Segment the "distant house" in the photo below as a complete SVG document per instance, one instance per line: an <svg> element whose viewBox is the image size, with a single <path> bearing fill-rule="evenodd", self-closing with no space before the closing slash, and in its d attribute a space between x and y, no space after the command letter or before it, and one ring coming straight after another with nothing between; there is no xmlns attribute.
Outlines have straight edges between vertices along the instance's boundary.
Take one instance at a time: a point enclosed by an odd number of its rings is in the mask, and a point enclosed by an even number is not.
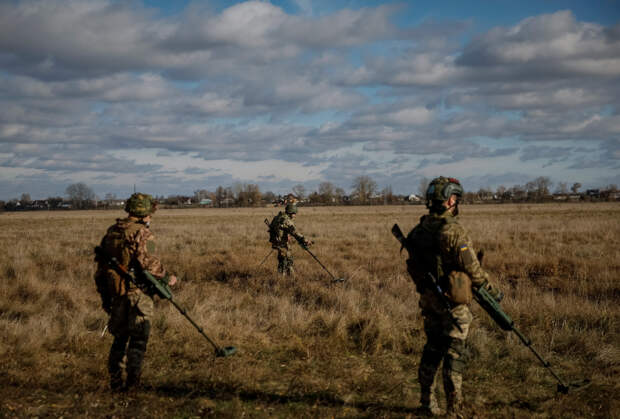
<svg viewBox="0 0 620 419"><path fill-rule="evenodd" d="M203 198L205 199L201 199L199 203L202 206L212 206L213 202L212 200L208 198Z"/></svg>
<svg viewBox="0 0 620 419"><path fill-rule="evenodd" d="M420 202L421 200L421 198L417 196L418 195L411 193L407 198L408 201L411 202Z"/></svg>

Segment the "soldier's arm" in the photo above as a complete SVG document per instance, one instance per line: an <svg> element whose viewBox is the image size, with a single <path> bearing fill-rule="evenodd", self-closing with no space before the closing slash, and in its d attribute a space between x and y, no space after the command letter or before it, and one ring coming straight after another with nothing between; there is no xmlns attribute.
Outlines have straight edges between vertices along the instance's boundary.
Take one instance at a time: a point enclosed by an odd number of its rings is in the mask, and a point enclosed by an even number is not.
<svg viewBox="0 0 620 419"><path fill-rule="evenodd" d="M167 273L159 259L154 256L149 254L148 249L148 244L149 240L153 240L153 234L147 229L143 227L136 235L134 242L134 257L143 269L149 271L154 276L159 279L163 279Z"/></svg>
<svg viewBox="0 0 620 419"><path fill-rule="evenodd" d="M496 286L492 285L489 274L482 268L478 259L471 239L462 226L456 225L451 229L450 240L450 246L455 252L454 256L457 263L461 270L469 275L472 282L472 286L477 288L485 284L487 288L492 295L497 295L499 291Z"/></svg>
<svg viewBox="0 0 620 419"><path fill-rule="evenodd" d="M299 243L305 246L307 246L309 243L302 234L298 232L294 224L294 223L289 220L285 221L284 226L283 226L287 233L294 237Z"/></svg>

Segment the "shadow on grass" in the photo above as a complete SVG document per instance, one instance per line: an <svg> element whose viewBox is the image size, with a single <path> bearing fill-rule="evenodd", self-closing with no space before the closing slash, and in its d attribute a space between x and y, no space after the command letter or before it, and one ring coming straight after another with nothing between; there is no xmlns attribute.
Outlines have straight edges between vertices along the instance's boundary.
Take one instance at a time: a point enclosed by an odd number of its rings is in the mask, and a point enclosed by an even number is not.
<svg viewBox="0 0 620 419"><path fill-rule="evenodd" d="M237 398L246 402L258 402L283 405L299 403L311 406L336 407L352 407L367 412L415 413L416 408L399 405L392 405L379 402L367 401L347 402L335 394L326 391L322 391L305 393L277 394L254 389L245 389L228 383L200 382L193 382L158 386L143 389L147 392L151 391L160 396L179 398L198 398L205 397L210 399L223 401Z"/></svg>

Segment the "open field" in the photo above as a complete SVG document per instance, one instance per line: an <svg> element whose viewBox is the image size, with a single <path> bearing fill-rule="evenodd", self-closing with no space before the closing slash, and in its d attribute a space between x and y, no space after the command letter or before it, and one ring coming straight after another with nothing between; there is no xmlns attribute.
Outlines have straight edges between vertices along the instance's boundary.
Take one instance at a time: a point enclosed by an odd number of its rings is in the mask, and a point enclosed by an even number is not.
<svg viewBox="0 0 620 419"><path fill-rule="evenodd" d="M424 338L415 290L405 270L405 257L389 230L395 221L407 233L425 210L420 206L301 208L296 223L300 231L316 242L313 251L335 275L349 278L344 284L331 284L326 273L298 246L294 248L297 274L295 280L276 276L274 253L261 268L257 266L270 249L263 219L275 215L276 208L242 209L162 210L155 215L152 228L157 237L157 256L182 279L174 295L221 345L235 344L240 352L232 358L214 359L212 348L169 303L158 302L143 375L144 390L134 395L114 395L107 390L106 360L112 336L102 333L106 319L94 287L93 248L120 211L0 213L0 416L188 417L214 415L222 417L347 417L413 417L419 396L416 373ZM513 334L502 332L474 302L475 321L468 342L474 356L464 377L464 392L470 415L481 417L620 417L620 205L613 203L594 204L463 206L461 220L473 237L476 247L485 249L485 266L506 295L502 305L539 351L567 381L590 379L591 384L566 396L555 393L555 381Z"/></svg>

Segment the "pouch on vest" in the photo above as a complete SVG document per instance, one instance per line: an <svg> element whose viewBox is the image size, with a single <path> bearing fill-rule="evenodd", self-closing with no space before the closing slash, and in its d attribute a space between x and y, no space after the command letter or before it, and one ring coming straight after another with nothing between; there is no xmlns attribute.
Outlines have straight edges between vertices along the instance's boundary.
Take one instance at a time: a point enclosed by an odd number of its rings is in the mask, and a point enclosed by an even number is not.
<svg viewBox="0 0 620 419"><path fill-rule="evenodd" d="M446 295L451 302L455 304L468 304L472 301L473 297L471 286L471 280L467 274L461 271L452 271L448 277Z"/></svg>

